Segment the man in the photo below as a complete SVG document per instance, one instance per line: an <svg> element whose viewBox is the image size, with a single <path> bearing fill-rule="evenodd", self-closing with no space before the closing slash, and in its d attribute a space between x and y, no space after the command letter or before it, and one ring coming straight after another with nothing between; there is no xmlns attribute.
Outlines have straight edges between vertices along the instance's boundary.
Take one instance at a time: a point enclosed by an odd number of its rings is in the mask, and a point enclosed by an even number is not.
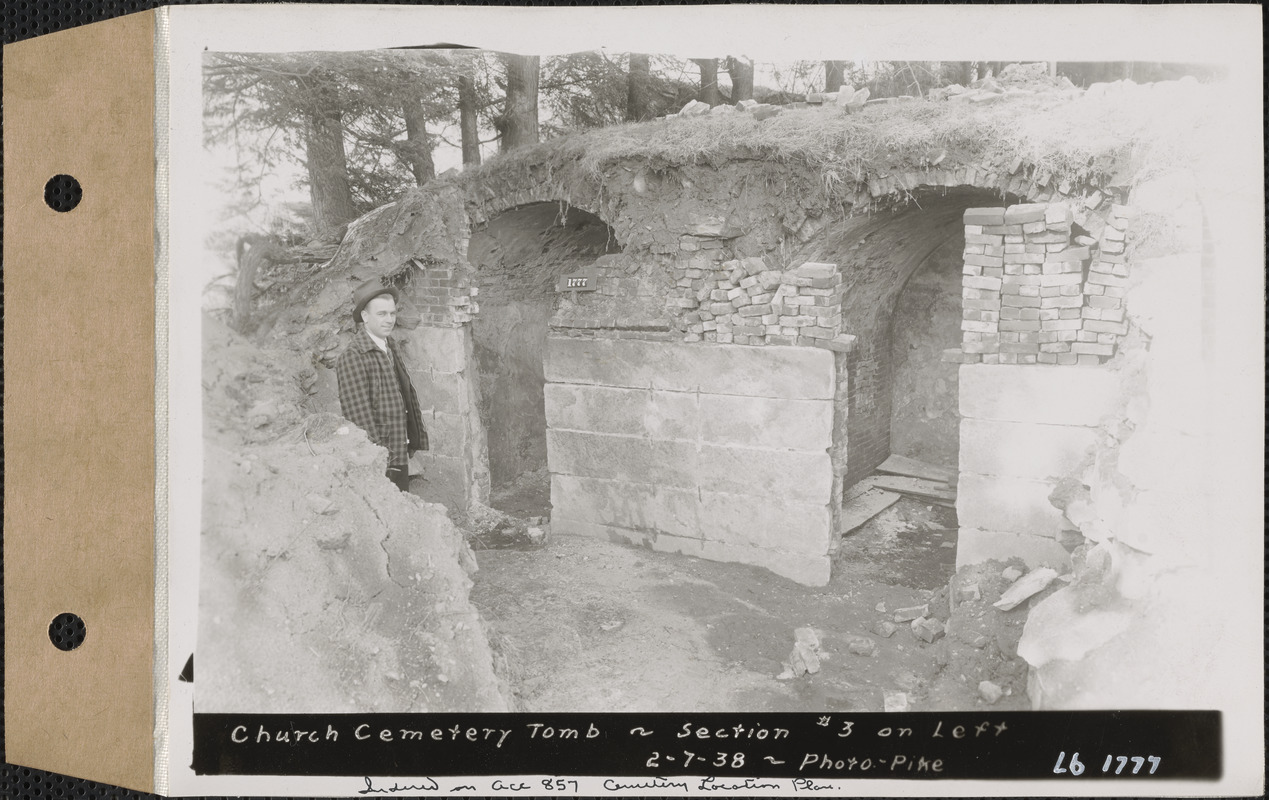
<svg viewBox="0 0 1269 800"><path fill-rule="evenodd" d="M375 279L363 283L353 293L353 317L358 333L336 362L338 390L343 416L365 430L370 440L386 448L389 453L387 476L401 491L409 491L408 459L414 452L428 449L428 436L423 424L417 396L400 355L399 346L389 337L395 325L399 291Z"/></svg>

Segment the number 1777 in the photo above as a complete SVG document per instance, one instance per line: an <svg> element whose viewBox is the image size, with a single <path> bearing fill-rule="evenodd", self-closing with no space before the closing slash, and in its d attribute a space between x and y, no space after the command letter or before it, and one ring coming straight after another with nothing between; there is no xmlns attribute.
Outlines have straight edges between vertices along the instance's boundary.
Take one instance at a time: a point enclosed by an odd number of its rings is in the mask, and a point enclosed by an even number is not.
<svg viewBox="0 0 1269 800"><path fill-rule="evenodd" d="M1140 757L1131 757L1107 755L1101 770L1103 774L1109 773L1113 762L1117 760L1118 764L1113 773L1117 775L1122 774L1129 760L1134 764L1130 774L1138 774L1147 760L1151 765L1147 774L1154 774L1161 762L1161 758L1156 756ZM1053 770L1054 774L1063 774L1069 771L1073 776L1080 776L1085 770L1084 764L1080 761L1078 752L1073 752L1066 768L1062 765L1067 756L1063 750L1060 754Z"/></svg>

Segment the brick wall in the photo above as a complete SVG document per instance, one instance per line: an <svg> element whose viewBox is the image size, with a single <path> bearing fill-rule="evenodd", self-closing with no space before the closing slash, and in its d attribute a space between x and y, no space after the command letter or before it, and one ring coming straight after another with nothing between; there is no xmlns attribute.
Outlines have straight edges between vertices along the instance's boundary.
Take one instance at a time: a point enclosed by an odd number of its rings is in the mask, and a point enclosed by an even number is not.
<svg viewBox="0 0 1269 800"><path fill-rule="evenodd" d="M470 321L479 308L477 300L479 289L474 284L474 270L465 266L418 259L414 259L416 270L407 282L407 294L414 311L422 324L434 327L454 327Z"/></svg>
<svg viewBox="0 0 1269 800"><path fill-rule="evenodd" d="M1105 213L1098 238L1079 233L1073 225L1072 207L1066 203L1013 205L1007 208L970 208L965 213L962 344L959 350L949 350L944 357L957 363L1083 365L1096 365L1114 356L1118 340L1127 330L1123 307L1128 271L1124 249L1131 209L1113 204ZM1085 202L1085 212L1103 203L1099 193Z"/></svg>
<svg viewBox="0 0 1269 800"><path fill-rule="evenodd" d="M847 367L849 386L845 412L847 432L847 467L845 485L849 486L870 474L890 453L892 363L889 326L885 317L870 335L861 336L848 356Z"/></svg>
<svg viewBox="0 0 1269 800"><path fill-rule="evenodd" d="M672 270L676 289L667 301L667 311L675 328L683 331L683 340L756 345L809 345L841 350L848 349L849 339L841 338L843 278L837 264L806 262L787 270L772 269L762 257L714 260L712 254L725 251L714 249L704 259L697 255L680 256ZM695 241L700 237L684 236ZM684 243L699 246L696 241Z"/></svg>

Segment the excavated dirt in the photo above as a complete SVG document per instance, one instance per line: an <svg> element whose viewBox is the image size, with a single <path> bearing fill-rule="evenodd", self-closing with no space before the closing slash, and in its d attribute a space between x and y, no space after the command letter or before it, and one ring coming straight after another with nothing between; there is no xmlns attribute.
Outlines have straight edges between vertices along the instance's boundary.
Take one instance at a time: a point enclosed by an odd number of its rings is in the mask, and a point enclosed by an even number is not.
<svg viewBox="0 0 1269 800"><path fill-rule="evenodd" d="M505 689L495 674L482 622L467 598L476 562L442 507L397 491L383 476L387 452L369 443L363 432L331 413L308 414L314 371L286 353L264 353L209 317L204 317L204 494L195 705L200 712L507 711Z"/></svg>
<svg viewBox="0 0 1269 800"><path fill-rule="evenodd" d="M845 539L829 586L817 589L800 586L759 568L670 555L583 537L549 537L543 545L477 552L481 566L471 598L487 623L520 707L528 711L882 711L885 692L904 692L911 710L986 708L976 687L989 679L1011 692L994 703L1000 709L1026 709L1025 664L1013 656L1025 611L978 613L979 607L962 603L951 619L957 637L979 630L990 632L992 643L978 650L974 638L939 638L932 644L919 639L905 622L888 638L873 632L878 623L894 620L895 610L929 603L931 615L948 622L948 581L954 571L954 550L941 545L956 535L941 528L944 510L904 500ZM819 640L820 671L787 680L778 680L800 627L814 628ZM998 577L1004 565L993 562L974 574L987 606L1008 583ZM875 650L868 657L851 652L864 638Z"/></svg>

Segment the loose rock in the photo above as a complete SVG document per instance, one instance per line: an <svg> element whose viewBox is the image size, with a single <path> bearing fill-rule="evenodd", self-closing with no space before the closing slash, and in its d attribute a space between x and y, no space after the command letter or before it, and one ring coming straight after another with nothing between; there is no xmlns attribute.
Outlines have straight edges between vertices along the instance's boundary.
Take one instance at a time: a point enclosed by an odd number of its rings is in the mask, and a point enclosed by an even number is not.
<svg viewBox="0 0 1269 800"><path fill-rule="evenodd" d="M908 698L905 692L886 690L883 693L883 706L885 712L904 712L908 711Z"/></svg>
<svg viewBox="0 0 1269 800"><path fill-rule="evenodd" d="M1056 570L1048 567L1042 567L1031 572L1019 579L1003 593L998 601L993 604L998 609L1007 611L1013 609L1025 600L1046 588L1057 576Z"/></svg>
<svg viewBox="0 0 1269 800"><path fill-rule="evenodd" d="M890 621L882 620L873 623L871 627L872 632L884 638L890 638L897 630L897 626Z"/></svg>
<svg viewBox="0 0 1269 800"><path fill-rule="evenodd" d="M306 496L306 503L312 512L318 514L330 514L336 512L335 504L328 498L318 494L314 493Z"/></svg>
<svg viewBox="0 0 1269 800"><path fill-rule="evenodd" d="M932 643L937 639L945 635L945 628L943 624L936 619L922 617L912 621L911 626L914 635L928 643Z"/></svg>
<svg viewBox="0 0 1269 800"><path fill-rule="evenodd" d="M894 622L898 623L909 622L925 616L929 613L929 609L928 605L897 609L894 616Z"/></svg>
<svg viewBox="0 0 1269 800"><path fill-rule="evenodd" d="M999 685L987 680L979 682L978 690L981 697L987 702L994 705L1003 695L1003 691Z"/></svg>
<svg viewBox="0 0 1269 800"><path fill-rule="evenodd" d="M857 655L866 656L873 656L876 650L876 643L871 639L864 636L854 636L849 639L848 644L849 651Z"/></svg>

